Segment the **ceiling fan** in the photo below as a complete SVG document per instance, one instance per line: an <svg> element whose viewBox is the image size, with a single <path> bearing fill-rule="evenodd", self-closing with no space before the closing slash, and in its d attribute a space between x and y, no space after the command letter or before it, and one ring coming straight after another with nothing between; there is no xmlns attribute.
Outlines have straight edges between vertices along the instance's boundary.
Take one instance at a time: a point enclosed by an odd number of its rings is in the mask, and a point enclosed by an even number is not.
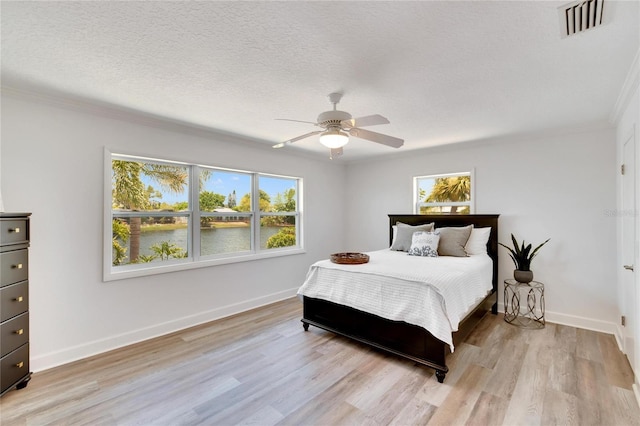
<svg viewBox="0 0 640 426"><path fill-rule="evenodd" d="M317 130L304 134L274 145L273 148L280 148L306 138L320 134L320 143L330 149L330 158L333 159L343 154L343 147L349 142L349 136L355 137L378 143L395 148L400 148L403 144L405 140L360 128L363 127L382 124L389 124L389 120L380 115L373 115L357 118L352 118L351 114L346 112L337 110L336 107L342 97L342 93L332 93L328 95L330 101L333 105L333 110L322 112L318 117L315 123L306 121L283 119L277 119L279 120L300 122L312 124L321 128L323 130Z"/></svg>

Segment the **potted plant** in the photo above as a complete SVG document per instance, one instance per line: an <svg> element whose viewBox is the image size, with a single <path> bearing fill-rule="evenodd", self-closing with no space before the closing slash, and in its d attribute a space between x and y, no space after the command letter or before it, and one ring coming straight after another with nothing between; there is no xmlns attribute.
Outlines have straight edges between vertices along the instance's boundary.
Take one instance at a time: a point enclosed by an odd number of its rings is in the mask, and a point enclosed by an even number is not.
<svg viewBox="0 0 640 426"><path fill-rule="evenodd" d="M520 246L512 233L511 235L513 245L513 248L510 247L501 243L498 243L507 249L516 267L514 271L514 277L516 281L523 283L530 283L533 279L533 273L530 268L531 261L536 255L540 248L547 243L551 239L548 239L532 250L532 244L525 245L524 239Z"/></svg>

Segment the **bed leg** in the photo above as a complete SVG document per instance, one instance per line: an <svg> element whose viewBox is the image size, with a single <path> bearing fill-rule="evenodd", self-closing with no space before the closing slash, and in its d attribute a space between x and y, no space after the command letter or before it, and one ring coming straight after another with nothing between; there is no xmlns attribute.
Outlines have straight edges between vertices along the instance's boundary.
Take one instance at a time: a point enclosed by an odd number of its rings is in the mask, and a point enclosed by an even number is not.
<svg viewBox="0 0 640 426"><path fill-rule="evenodd" d="M442 370L436 370L436 377L439 383L443 383L446 375L446 372Z"/></svg>
<svg viewBox="0 0 640 426"><path fill-rule="evenodd" d="M498 313L497 302L492 305L491 312L493 315L497 315Z"/></svg>
<svg viewBox="0 0 640 426"><path fill-rule="evenodd" d="M308 331L309 327L309 323L308 323L304 321L302 321L303 325L304 331Z"/></svg>

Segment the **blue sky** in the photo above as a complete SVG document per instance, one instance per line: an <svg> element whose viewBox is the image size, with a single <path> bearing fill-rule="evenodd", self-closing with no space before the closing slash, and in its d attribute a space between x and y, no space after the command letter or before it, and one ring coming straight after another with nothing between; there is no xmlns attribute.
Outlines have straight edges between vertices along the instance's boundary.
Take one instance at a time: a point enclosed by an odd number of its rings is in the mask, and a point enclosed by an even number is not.
<svg viewBox="0 0 640 426"><path fill-rule="evenodd" d="M239 203L241 198L246 194L250 192L251 186L251 175L234 172L214 171L209 177L204 185L204 190L220 194L226 197L235 190L236 192L236 202ZM277 193L283 193L288 189L295 188L295 179L290 179L264 176L260 176L260 189L268 193L273 201ZM186 202L188 197L187 191L180 194L175 194L164 192L161 201L168 204L172 204L182 201ZM143 175L142 179L146 186L150 185L157 190L161 190L160 186ZM225 203L229 200L225 199Z"/></svg>
<svg viewBox="0 0 640 426"><path fill-rule="evenodd" d="M426 199L431 192L435 183L435 178L430 178L428 179L419 179L419 189L425 190L425 194L424 198ZM418 201L424 201L424 199L422 199Z"/></svg>

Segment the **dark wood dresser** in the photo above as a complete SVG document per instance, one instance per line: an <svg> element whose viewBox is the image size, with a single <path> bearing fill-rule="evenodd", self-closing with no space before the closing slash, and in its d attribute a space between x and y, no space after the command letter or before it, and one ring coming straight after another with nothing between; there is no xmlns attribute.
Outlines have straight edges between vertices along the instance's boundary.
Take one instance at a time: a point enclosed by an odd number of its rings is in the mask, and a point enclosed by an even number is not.
<svg viewBox="0 0 640 426"><path fill-rule="evenodd" d="M0 358L0 396L13 388L21 389L26 386L31 377L29 361L29 340L28 253L30 234L30 213L0 213Z"/></svg>

